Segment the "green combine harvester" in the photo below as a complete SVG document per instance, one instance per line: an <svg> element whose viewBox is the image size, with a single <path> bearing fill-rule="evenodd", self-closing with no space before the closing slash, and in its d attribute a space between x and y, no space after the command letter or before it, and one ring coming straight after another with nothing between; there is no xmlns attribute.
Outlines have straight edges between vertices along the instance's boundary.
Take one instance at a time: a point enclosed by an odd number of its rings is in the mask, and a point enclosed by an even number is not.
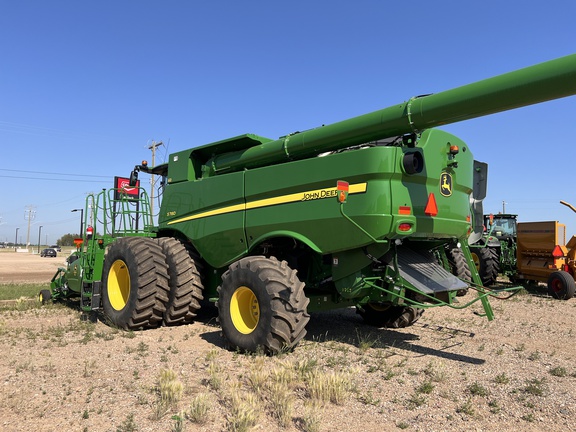
<svg viewBox="0 0 576 432"><path fill-rule="evenodd" d="M170 154L168 163L151 167L144 163L136 166L127 182L87 198L84 222L93 230L78 242L78 249L52 279L51 289L40 294L43 300L79 296L84 311L100 310L115 326L132 329L191 323L205 298L216 303L223 334L234 349L275 353L295 346L305 335L310 312L354 306L367 323L381 327L401 328L413 324L428 307L447 306L460 309L480 300L489 319L493 318L488 296L501 294L484 289L467 245L470 236L482 235L482 200L486 192L487 164L475 161L471 150L462 140L435 127L576 94L576 54L440 93L418 97L369 114L303 132L292 133L275 140L248 134ZM153 224L147 195L137 182L138 172L161 176L163 188L158 223ZM466 302L461 296L471 287L479 294Z"/></svg>

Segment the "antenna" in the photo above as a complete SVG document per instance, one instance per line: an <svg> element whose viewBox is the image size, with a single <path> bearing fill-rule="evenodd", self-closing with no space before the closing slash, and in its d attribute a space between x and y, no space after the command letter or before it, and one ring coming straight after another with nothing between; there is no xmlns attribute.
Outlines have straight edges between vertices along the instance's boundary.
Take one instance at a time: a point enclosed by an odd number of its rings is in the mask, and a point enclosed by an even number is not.
<svg viewBox="0 0 576 432"><path fill-rule="evenodd" d="M155 179L155 175L151 173L151 185L150 204L151 216L154 217L154 201ZM153 140L152 143L148 148L152 151L152 167L156 166L155 165L155 162L156 150L159 146L163 145L163 142L161 141L157 143Z"/></svg>

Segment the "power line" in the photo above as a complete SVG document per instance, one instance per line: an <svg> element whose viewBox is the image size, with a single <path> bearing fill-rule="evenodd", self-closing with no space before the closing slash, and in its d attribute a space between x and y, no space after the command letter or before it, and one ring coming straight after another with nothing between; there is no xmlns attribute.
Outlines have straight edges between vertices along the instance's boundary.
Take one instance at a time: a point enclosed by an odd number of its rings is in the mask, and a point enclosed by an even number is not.
<svg viewBox="0 0 576 432"><path fill-rule="evenodd" d="M80 174L62 173L48 172L38 171L16 170L12 169L0 168L0 171L5 171L21 173L37 174L48 175L60 175L67 176L88 177L109 178L113 178L113 176L101 176L86 174Z"/></svg>
<svg viewBox="0 0 576 432"><path fill-rule="evenodd" d="M9 178L25 179L34 180L58 181L64 181L69 182L72 180L70 179L64 179L50 178L34 177L16 176L12 176L0 175L0 177ZM105 181L101 180L79 180L77 179L72 181L77 182L98 183L106 183Z"/></svg>

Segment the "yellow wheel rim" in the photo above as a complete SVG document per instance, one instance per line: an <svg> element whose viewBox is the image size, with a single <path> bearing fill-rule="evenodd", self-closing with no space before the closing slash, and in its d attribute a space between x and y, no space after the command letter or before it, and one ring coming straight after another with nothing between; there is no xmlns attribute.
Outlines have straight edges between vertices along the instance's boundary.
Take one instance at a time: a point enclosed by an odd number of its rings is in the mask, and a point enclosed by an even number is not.
<svg viewBox="0 0 576 432"><path fill-rule="evenodd" d="M471 253L471 255L477 270L478 272L480 269L480 261L478 255L474 253Z"/></svg>
<svg viewBox="0 0 576 432"><path fill-rule="evenodd" d="M234 326L241 334L250 334L256 327L259 321L260 313L258 300L252 290L244 286L242 286L234 292L231 299L230 310L231 318Z"/></svg>
<svg viewBox="0 0 576 432"><path fill-rule="evenodd" d="M108 298L112 307L118 311L122 310L127 304L130 293L130 275L126 264L121 260L116 260L112 265L108 274L107 288Z"/></svg>
<svg viewBox="0 0 576 432"><path fill-rule="evenodd" d="M369 303L365 305L365 306L377 312L383 312L389 309L390 309L390 305L386 305L375 303Z"/></svg>

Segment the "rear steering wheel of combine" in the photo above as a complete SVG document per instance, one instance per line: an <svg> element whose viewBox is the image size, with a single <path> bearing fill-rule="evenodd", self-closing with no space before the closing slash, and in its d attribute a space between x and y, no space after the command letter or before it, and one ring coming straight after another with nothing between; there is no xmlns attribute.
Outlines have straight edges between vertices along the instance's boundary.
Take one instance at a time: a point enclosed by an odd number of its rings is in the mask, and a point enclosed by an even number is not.
<svg viewBox="0 0 576 432"><path fill-rule="evenodd" d="M407 306L397 306L374 303L370 303L362 306L362 308L357 308L357 312L364 320L368 324L376 327L399 328L403 328L413 325L422 315L425 310Z"/></svg>
<svg viewBox="0 0 576 432"><path fill-rule="evenodd" d="M576 289L576 285L575 281L573 277L570 273L563 271L558 271L551 273L548 279L548 291L551 296L557 299L566 300L570 299L574 296Z"/></svg>
<svg viewBox="0 0 576 432"><path fill-rule="evenodd" d="M449 245L446 249L448 259L451 269L446 269L451 271L453 275L466 282L472 282L472 277L471 272L463 252L460 248L455 245ZM457 290L457 296L463 296L467 294L468 288Z"/></svg>
<svg viewBox="0 0 576 432"><path fill-rule="evenodd" d="M499 269L498 255L496 249L488 247L471 247L470 251L477 270L484 286L489 286L495 284Z"/></svg>
<svg viewBox="0 0 576 432"><path fill-rule="evenodd" d="M219 297L217 304L223 334L232 346L243 351L256 352L259 348L270 354L275 354L294 347L306 334L305 327L309 320L307 309L309 300L304 293L304 284L297 278L297 272L289 267L285 261L278 261L275 257L254 256L244 258L232 264L222 277L222 285L218 287Z"/></svg>
<svg viewBox="0 0 576 432"><path fill-rule="evenodd" d="M110 247L105 259L103 269L103 284L102 300L104 313L115 326L132 330L157 327L162 321L168 299L169 285L166 258L160 245L151 239L140 237L129 237L116 240Z"/></svg>

